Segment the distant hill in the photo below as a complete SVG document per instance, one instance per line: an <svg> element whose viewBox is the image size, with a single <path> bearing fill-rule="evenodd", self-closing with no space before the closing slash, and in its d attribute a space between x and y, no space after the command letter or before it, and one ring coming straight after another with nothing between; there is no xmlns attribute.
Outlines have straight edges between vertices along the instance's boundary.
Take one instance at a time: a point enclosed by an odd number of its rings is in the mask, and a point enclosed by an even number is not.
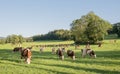
<svg viewBox="0 0 120 74"><path fill-rule="evenodd" d="M0 37L0 39L6 38L4 37Z"/></svg>

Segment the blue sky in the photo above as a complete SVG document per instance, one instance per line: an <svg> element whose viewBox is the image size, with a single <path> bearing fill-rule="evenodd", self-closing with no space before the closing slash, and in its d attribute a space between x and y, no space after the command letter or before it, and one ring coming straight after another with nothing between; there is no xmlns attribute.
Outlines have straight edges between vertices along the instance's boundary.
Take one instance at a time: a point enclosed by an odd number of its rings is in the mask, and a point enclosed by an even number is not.
<svg viewBox="0 0 120 74"><path fill-rule="evenodd" d="M70 24L71 24L73 20L78 19L83 15L85 15L91 11L92 11L97 15L113 24L114 23L120 22L120 0L0 0L0 36L5 37L8 35L15 34L19 34L25 36L23 37L27 37L39 34L45 34L51 31L58 29L70 29Z"/></svg>

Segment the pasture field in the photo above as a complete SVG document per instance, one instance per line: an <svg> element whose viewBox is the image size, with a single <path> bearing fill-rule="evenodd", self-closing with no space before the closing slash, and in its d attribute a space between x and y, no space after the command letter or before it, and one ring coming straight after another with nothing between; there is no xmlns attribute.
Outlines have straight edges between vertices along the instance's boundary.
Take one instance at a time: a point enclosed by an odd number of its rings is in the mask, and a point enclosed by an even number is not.
<svg viewBox="0 0 120 74"><path fill-rule="evenodd" d="M51 48L53 47L46 47L43 53L40 53L38 47L34 47L32 50L32 55L31 64L26 64L23 59L20 59L20 53L18 52L12 52L12 51L15 46L8 44L0 45L0 74L120 74L120 40L118 39L116 43L114 43L109 40L104 40L102 46L103 47L98 47L98 45L91 45L91 47L96 53L97 57L96 59L90 58L88 55L86 58L82 58L81 55L80 49L84 48L86 46L84 45L80 45L76 50L74 46L70 46L66 48L66 50L71 49L75 51L77 57L74 61L65 54L65 58L63 61L57 58L59 57L55 54L51 54ZM33 45L46 44L71 44L74 42L72 41L40 41L42 42L37 42L23 43L22 46L25 47ZM57 47L56 48L57 50Z"/></svg>

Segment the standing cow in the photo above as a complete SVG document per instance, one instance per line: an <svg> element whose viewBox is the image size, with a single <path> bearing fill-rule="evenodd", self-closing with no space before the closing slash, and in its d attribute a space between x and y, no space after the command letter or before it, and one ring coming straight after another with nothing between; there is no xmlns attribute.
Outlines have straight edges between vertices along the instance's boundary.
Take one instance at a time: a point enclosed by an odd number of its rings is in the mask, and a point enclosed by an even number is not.
<svg viewBox="0 0 120 74"><path fill-rule="evenodd" d="M95 52L91 49L81 49L82 57L85 57L87 54L91 57L96 58L96 56Z"/></svg>
<svg viewBox="0 0 120 74"><path fill-rule="evenodd" d="M67 54L69 58L70 56L74 61L75 59L75 55L74 51L70 50L67 50Z"/></svg>
<svg viewBox="0 0 120 74"><path fill-rule="evenodd" d="M24 58L26 60L24 61L28 63L26 64L30 64L31 60L31 56L32 54L30 50L31 49L26 48L28 49L23 49L21 53L21 59Z"/></svg>
<svg viewBox="0 0 120 74"><path fill-rule="evenodd" d="M41 47L40 49L40 53L42 53L44 51L44 47Z"/></svg>
<svg viewBox="0 0 120 74"><path fill-rule="evenodd" d="M56 52L56 53L59 57L60 59L64 60L64 56L63 52L59 47L57 51Z"/></svg>

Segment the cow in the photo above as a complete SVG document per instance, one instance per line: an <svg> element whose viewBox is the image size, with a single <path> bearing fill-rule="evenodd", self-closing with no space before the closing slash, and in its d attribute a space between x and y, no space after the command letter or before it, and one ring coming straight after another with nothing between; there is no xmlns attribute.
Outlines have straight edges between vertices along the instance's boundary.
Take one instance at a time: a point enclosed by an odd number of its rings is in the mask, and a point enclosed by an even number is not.
<svg viewBox="0 0 120 74"><path fill-rule="evenodd" d="M31 56L32 54L30 49L26 48L27 49L23 49L21 53L21 59L24 58L26 63L29 64L30 64L31 60Z"/></svg>
<svg viewBox="0 0 120 74"><path fill-rule="evenodd" d="M55 48L53 46L52 50L52 54L55 54Z"/></svg>
<svg viewBox="0 0 120 74"><path fill-rule="evenodd" d="M62 61L63 59L64 61L64 56L63 52L59 47L57 51L56 49L56 53Z"/></svg>
<svg viewBox="0 0 120 74"><path fill-rule="evenodd" d="M42 53L44 49L44 47L41 47L40 49L40 53Z"/></svg>
<svg viewBox="0 0 120 74"><path fill-rule="evenodd" d="M74 51L70 50L67 50L67 56L73 58L71 59L75 60L75 55Z"/></svg>
<svg viewBox="0 0 120 74"><path fill-rule="evenodd" d="M14 52L20 51L21 52L23 48L24 47L16 47L13 49L13 53Z"/></svg>
<svg viewBox="0 0 120 74"><path fill-rule="evenodd" d="M95 52L91 49L81 49L83 59L87 54L91 57L96 58L96 56Z"/></svg>

